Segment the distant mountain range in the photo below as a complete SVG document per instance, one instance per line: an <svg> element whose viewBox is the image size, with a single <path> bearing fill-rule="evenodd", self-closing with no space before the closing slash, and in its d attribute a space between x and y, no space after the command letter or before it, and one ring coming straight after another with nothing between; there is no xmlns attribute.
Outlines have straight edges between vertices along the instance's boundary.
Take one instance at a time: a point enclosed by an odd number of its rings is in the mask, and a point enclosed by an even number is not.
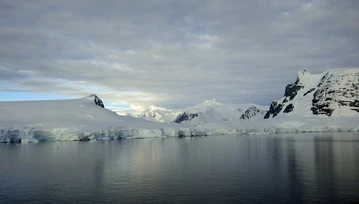
<svg viewBox="0 0 359 204"><path fill-rule="evenodd" d="M162 108L154 107L149 108L143 113L137 116L138 117L148 120L160 122L175 123L190 125L190 124L194 125L203 124L211 122L222 121L228 121L244 119L248 119L256 117L261 117L263 118L266 113L266 111L269 107L259 105L255 104L223 104L219 102L215 99L210 99L212 100L207 100L200 104L190 107L183 109L174 110L170 110Z"/></svg>
<svg viewBox="0 0 359 204"><path fill-rule="evenodd" d="M196 125L221 121L244 120L251 120L255 118L269 119L283 114L298 117L318 115L325 115L329 117L348 116L359 116L359 69L334 69L326 71L321 74L311 74L305 69L298 73L296 81L286 86L284 96L280 99L274 101L268 106L263 106L255 104L222 104L215 99L207 100L200 104L183 109L173 110L157 107L151 107L141 114L136 116L147 120L159 122L187 124L188 125Z"/></svg>
<svg viewBox="0 0 359 204"><path fill-rule="evenodd" d="M344 131L359 132L359 69L338 69L328 70L321 74L311 74L305 69L299 73L295 82L286 86L283 97L272 102L268 107L255 104L222 104L215 99L207 100L200 104L179 110L170 110L158 107L150 107L137 118L128 116L120 116L105 107L101 99L94 94L83 98L67 100L26 101L0 102L0 142L35 142L47 140L92 140L132 138L176 136L197 136L235 134L252 134L314 132L333 132Z"/></svg>

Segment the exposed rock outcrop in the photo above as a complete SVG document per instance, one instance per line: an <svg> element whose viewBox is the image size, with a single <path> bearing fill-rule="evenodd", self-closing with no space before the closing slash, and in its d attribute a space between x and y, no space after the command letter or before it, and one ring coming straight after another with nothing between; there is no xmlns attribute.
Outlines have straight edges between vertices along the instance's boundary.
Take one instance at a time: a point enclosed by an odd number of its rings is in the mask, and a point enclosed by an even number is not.
<svg viewBox="0 0 359 204"><path fill-rule="evenodd" d="M316 74L314 75L310 74L304 69L303 71L298 73L298 76L295 82L286 86L283 98L272 102L269 110L264 118L267 119L271 117L274 117L281 113L284 106L285 108L283 113L292 113L297 104L300 108L295 112L298 114L303 114L324 115L331 116L335 113L339 115L352 115L356 113L352 111L359 112L359 69L340 69L328 70L321 74Z"/></svg>
<svg viewBox="0 0 359 204"><path fill-rule="evenodd" d="M269 110L264 117L264 119L267 119L271 117L271 116L274 117L278 115L281 111L283 107L283 104L281 103L276 102L278 101L273 101L270 106L270 109Z"/></svg>
<svg viewBox="0 0 359 204"><path fill-rule="evenodd" d="M99 107L105 108L105 107L102 101L97 95L93 94L89 96L89 98L93 98L94 101L96 105L101 106Z"/></svg>
<svg viewBox="0 0 359 204"><path fill-rule="evenodd" d="M288 84L285 88L285 92L284 96L287 102L288 101L293 100L295 96L296 96L298 91L303 88L305 87L300 84L300 80L298 76L297 79L295 83Z"/></svg>
<svg viewBox="0 0 359 204"><path fill-rule="evenodd" d="M294 107L294 105L293 104L289 104L289 106L288 104L283 112L284 113L289 113L293 111Z"/></svg>
<svg viewBox="0 0 359 204"><path fill-rule="evenodd" d="M177 116L177 118L172 122L176 123L180 123L179 124L185 121L189 121L196 117L198 117L198 113L188 113L188 114L185 112Z"/></svg>
<svg viewBox="0 0 359 204"><path fill-rule="evenodd" d="M264 115L268 112L264 110L262 110L260 109L255 106L253 106L249 107L241 116L240 119L249 119L254 117L258 115Z"/></svg>
<svg viewBox="0 0 359 204"><path fill-rule="evenodd" d="M303 96L305 96L314 91L316 88L313 88L309 89L306 93L305 92Z"/></svg>
<svg viewBox="0 0 359 204"><path fill-rule="evenodd" d="M328 73L323 76L319 84L312 100L312 107L311 109L314 115L325 114L323 115L331 116L334 110L339 107L344 106L350 107L350 109L359 112L359 73L348 72L341 73L339 77L332 73Z"/></svg>

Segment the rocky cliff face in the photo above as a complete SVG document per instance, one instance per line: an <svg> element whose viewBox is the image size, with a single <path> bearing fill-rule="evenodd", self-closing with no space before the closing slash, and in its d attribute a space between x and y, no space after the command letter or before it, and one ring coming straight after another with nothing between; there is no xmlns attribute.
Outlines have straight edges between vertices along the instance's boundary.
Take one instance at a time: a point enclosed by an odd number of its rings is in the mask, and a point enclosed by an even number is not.
<svg viewBox="0 0 359 204"><path fill-rule="evenodd" d="M356 112L359 113L359 69L342 69L328 70L321 74L312 75L305 69L299 73L295 82L286 86L283 98L272 102L269 110L264 117L264 119L275 117L280 114L286 114L294 112L298 114L304 114L308 112L313 115L323 115L332 116L334 112L339 115L352 115Z"/></svg>
<svg viewBox="0 0 359 204"><path fill-rule="evenodd" d="M286 108L285 109L284 113L288 113L294 110L294 105L290 103L289 105L288 102L293 100L297 95L300 90L304 88L304 84L302 83L301 78L308 73L306 69L303 70L303 71L299 73L295 82L287 85L285 88L285 92L283 97L284 98L279 101L273 101L270 106L269 110L264 117L264 119L267 119L271 117L276 117L282 110L284 106Z"/></svg>
<svg viewBox="0 0 359 204"><path fill-rule="evenodd" d="M180 123L179 124L185 121L189 121L196 117L198 117L198 113L187 113L185 112L177 116L177 118L172 122L176 123Z"/></svg>
<svg viewBox="0 0 359 204"><path fill-rule="evenodd" d="M256 107L256 106L252 106L250 107L244 112L240 118L240 119L244 119L244 120L253 118L254 117L261 115L263 117L267 112L266 110L262 110Z"/></svg>
<svg viewBox="0 0 359 204"><path fill-rule="evenodd" d="M312 100L312 107L311 109L314 115L323 114L329 116L331 116L333 112L336 108L345 106L349 108L354 111L359 112L359 73L351 72L347 71L336 77L334 73L326 73L322 78L320 82L317 87L316 91Z"/></svg>
<svg viewBox="0 0 359 204"><path fill-rule="evenodd" d="M97 95L93 94L87 97L92 98L93 98L94 101L96 105L101 106L99 107L105 108L105 107L102 101Z"/></svg>
<svg viewBox="0 0 359 204"><path fill-rule="evenodd" d="M275 117L281 112L283 108L283 104L278 102L279 101L273 101L270 106L270 108L264 117L264 119L267 119L271 117Z"/></svg>

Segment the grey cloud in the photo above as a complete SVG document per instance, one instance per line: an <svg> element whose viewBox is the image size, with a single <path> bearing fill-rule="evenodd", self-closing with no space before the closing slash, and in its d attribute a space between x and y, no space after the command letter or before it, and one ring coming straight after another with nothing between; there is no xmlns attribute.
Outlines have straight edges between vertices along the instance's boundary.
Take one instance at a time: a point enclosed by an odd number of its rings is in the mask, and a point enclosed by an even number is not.
<svg viewBox="0 0 359 204"><path fill-rule="evenodd" d="M0 78L5 82L17 85L5 90L14 91L31 91L55 93L72 96L79 96L102 89L103 100L113 102L124 102L140 105L153 105L177 108L198 103L210 98L215 98L226 103L254 102L266 105L272 100L282 96L285 85L295 80L296 73L306 66L311 73L319 73L329 68L342 67L357 67L359 62L359 26L358 1L283 1L279 0L265 1L161 1L90 1L86 0L70 1L15 1L0 1ZM80 80L84 85L77 85Z"/></svg>

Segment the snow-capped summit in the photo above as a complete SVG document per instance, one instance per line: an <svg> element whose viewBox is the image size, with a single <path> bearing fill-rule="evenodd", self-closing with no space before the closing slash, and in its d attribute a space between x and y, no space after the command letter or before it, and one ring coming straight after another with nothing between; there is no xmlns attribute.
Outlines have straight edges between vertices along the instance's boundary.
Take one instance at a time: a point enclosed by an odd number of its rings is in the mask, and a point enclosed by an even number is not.
<svg viewBox="0 0 359 204"><path fill-rule="evenodd" d="M151 106L142 114L138 116L147 120L161 122L185 124L186 125L196 125L219 121L229 121L238 120L242 117L248 119L259 115L263 116L266 112L262 110L268 109L268 107L254 104L226 104L220 103L216 98L212 98L214 99L206 100L201 103L187 108L174 110L170 110L163 108L156 107L154 110ZM242 115L245 114L245 109L247 112L245 116ZM252 107L250 110L246 110L250 108Z"/></svg>
<svg viewBox="0 0 359 204"><path fill-rule="evenodd" d="M239 120L247 109L253 106L260 107L258 108L266 109L266 107L261 106L253 104L225 104L221 103L215 99L210 99L212 100L207 100L202 103L182 110L181 114L179 114L173 122L176 123L183 123L187 125L197 125L211 123L215 122ZM255 116L253 115L248 117Z"/></svg>
<svg viewBox="0 0 359 204"><path fill-rule="evenodd" d="M297 74L297 78L295 82L286 86L283 98L272 102L269 110L265 116L264 119L275 117L279 114L296 114L302 116L318 115L335 116L359 116L359 68L354 68L352 69L337 69L327 70L321 74L311 74L305 69Z"/></svg>

